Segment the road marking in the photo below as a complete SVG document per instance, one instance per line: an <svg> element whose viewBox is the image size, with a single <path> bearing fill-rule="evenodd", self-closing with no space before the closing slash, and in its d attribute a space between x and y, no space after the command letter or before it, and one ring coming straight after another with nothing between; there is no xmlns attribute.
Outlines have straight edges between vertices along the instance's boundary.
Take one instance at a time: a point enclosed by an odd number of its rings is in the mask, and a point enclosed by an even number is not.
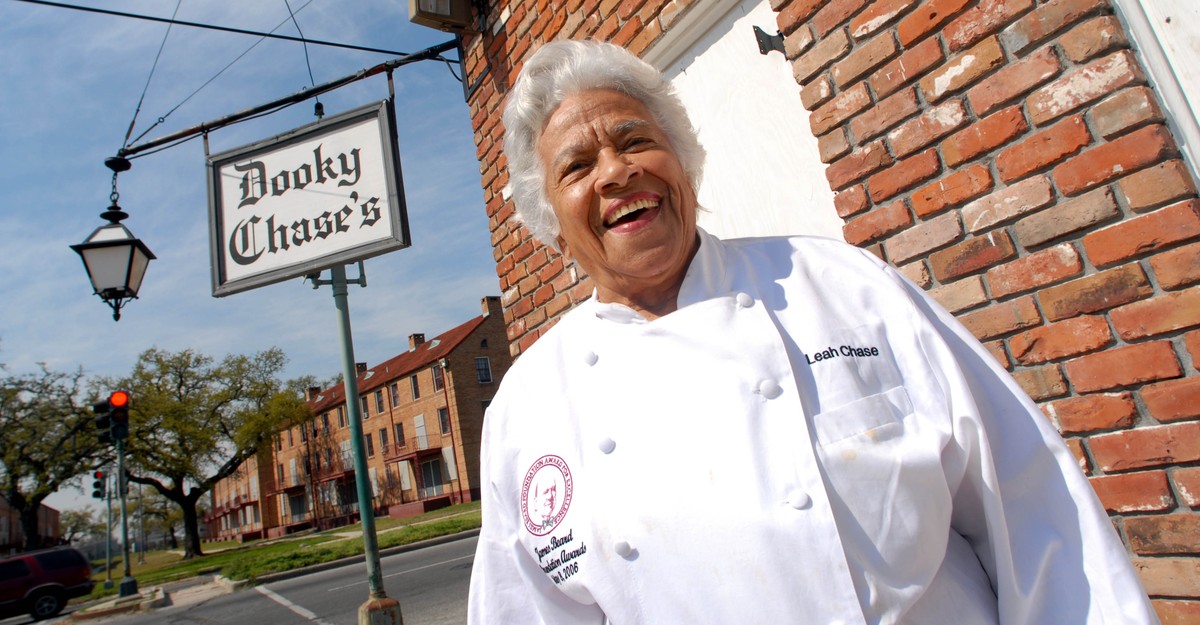
<svg viewBox="0 0 1200 625"><path fill-rule="evenodd" d="M256 586L255 590L298 615L319 625L331 625L331 624L321 620L315 613L301 606L294 603L264 586Z"/></svg>
<svg viewBox="0 0 1200 625"><path fill-rule="evenodd" d="M382 576L384 579L418 571L448 564L462 560L474 558L474 554L471 554L419 567L405 570ZM328 589L328 593L367 584L367 581L361 581L346 585Z"/></svg>

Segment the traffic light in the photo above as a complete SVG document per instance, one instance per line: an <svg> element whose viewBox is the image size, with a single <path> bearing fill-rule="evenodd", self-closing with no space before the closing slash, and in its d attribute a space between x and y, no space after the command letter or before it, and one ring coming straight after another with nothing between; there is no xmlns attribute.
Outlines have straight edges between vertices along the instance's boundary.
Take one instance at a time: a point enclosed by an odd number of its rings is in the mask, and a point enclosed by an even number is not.
<svg viewBox="0 0 1200 625"><path fill-rule="evenodd" d="M92 494L92 498L104 500L106 493L106 483L104 471L100 470L96 470L93 474L94 479L92 485L93 489Z"/></svg>
<svg viewBox="0 0 1200 625"><path fill-rule="evenodd" d="M110 411L112 438L116 440L123 440L128 438L128 428L130 396L128 392L123 390L117 390L110 394L108 402L111 408Z"/></svg>
<svg viewBox="0 0 1200 625"><path fill-rule="evenodd" d="M113 444L112 429L112 408L109 400L92 404L92 409L94 416L94 422L99 442L105 445Z"/></svg>

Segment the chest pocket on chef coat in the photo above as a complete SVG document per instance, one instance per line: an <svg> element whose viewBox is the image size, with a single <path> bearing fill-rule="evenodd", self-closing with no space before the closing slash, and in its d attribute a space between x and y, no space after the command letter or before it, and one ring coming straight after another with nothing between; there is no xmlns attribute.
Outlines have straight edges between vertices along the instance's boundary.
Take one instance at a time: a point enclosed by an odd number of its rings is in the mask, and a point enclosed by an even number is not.
<svg viewBox="0 0 1200 625"><path fill-rule="evenodd" d="M883 323L873 323L861 326L836 330L828 334L828 339L810 348L807 354L821 408L812 421L820 444L829 445L855 435L874 431L894 423L898 427L904 416L912 412L911 402L903 385L903 377L893 352Z"/></svg>

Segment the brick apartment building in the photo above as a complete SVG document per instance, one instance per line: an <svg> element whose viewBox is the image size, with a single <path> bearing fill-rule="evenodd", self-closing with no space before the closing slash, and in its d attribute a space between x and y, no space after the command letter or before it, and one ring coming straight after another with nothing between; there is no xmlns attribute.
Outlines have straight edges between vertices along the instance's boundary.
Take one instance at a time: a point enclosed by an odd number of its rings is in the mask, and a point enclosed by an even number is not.
<svg viewBox="0 0 1200 625"><path fill-rule="evenodd" d="M24 533L21 522L19 511L13 508L5 497L0 494L0 556L21 551L24 546ZM48 545L59 544L62 536L60 525L60 512L56 509L43 504L38 508L38 532L42 539L43 544Z"/></svg>
<svg viewBox="0 0 1200 625"><path fill-rule="evenodd" d="M511 362L499 296L483 297L481 315L428 341L423 334L410 334L408 350L370 369L363 362L358 368L359 407L375 514L407 516L457 503L479 499L479 449L484 412ZM345 391L340 384L326 389L308 388L307 401L315 416L310 422L282 430L234 475L218 483L212 491L212 510L206 520L213 540L277 537L300 529L337 527L358 519L358 505Z"/></svg>
<svg viewBox="0 0 1200 625"><path fill-rule="evenodd" d="M892 264L958 316L1038 403L1068 442L1108 510L1165 623L1200 623L1200 238L1200 202L1196 195L1197 94L1195 58L1178 52L1198 45L1196 9L1186 0L467 0L478 28L463 34L465 80L512 353L516 357L593 289L585 275L530 237L515 217L509 191L499 111L521 65L542 41L591 38L623 45L667 73L689 109L709 156L700 196L702 226L722 237L804 232L834 236L870 250ZM758 43L754 26L782 41Z"/></svg>

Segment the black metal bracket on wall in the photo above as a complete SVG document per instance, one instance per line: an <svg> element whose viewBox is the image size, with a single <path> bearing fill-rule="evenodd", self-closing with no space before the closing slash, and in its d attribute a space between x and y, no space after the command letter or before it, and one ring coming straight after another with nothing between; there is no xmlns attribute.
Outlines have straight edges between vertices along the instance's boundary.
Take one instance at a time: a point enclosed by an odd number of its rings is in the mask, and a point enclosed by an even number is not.
<svg viewBox="0 0 1200 625"><path fill-rule="evenodd" d="M784 38L781 32L777 31L775 35L769 35L758 26L756 24L753 29L760 54L766 55L773 51L777 51L786 56L784 42Z"/></svg>

